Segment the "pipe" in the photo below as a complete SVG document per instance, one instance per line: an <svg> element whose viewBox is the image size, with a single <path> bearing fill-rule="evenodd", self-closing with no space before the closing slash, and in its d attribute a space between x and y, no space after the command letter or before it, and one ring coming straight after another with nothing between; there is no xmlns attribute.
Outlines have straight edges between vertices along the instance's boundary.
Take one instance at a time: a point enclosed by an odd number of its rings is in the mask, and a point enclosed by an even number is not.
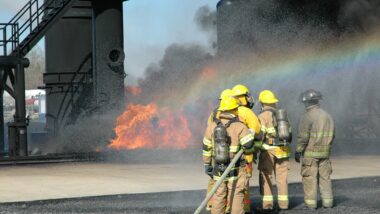
<svg viewBox="0 0 380 214"><path fill-rule="evenodd" d="M215 184L209 193L208 193L206 197L199 206L194 213L195 214L199 214L206 206L208 202L222 183L229 173L236 163L240 158L242 155L244 151L241 149L235 156L232 160L231 162L220 178Z"/></svg>
<svg viewBox="0 0 380 214"><path fill-rule="evenodd" d="M1 56L0 59L0 66L7 67L15 67L19 65L20 64L24 66L25 67L29 67L30 63L29 59L25 58L20 58L16 56L5 56L7 57Z"/></svg>
<svg viewBox="0 0 380 214"><path fill-rule="evenodd" d="M17 121L15 122L22 122L24 126L26 116L25 93L25 74L24 65L20 63L16 65L15 74L15 78L16 82L15 87L16 101L15 99L16 109L15 116Z"/></svg>
<svg viewBox="0 0 380 214"><path fill-rule="evenodd" d="M26 125L25 127L21 127L16 131L18 131L19 145L19 156L24 156L24 157L28 155L27 137L27 130Z"/></svg>
<svg viewBox="0 0 380 214"><path fill-rule="evenodd" d="M17 144L16 139L17 139L16 132L17 131L16 128L13 123L9 123L11 124L8 124L8 151L9 157L19 156L18 155L17 153L16 142Z"/></svg>
<svg viewBox="0 0 380 214"><path fill-rule="evenodd" d="M5 152L5 143L4 122L4 115L3 102L3 98L4 90L1 86L0 88L0 155ZM3 81L2 79L1 81Z"/></svg>

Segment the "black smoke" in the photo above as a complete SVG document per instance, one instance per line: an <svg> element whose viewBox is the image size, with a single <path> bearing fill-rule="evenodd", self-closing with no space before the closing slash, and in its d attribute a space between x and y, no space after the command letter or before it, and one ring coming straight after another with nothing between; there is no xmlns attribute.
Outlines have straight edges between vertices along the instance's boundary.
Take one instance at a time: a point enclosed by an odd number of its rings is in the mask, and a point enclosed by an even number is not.
<svg viewBox="0 0 380 214"><path fill-rule="evenodd" d="M171 102L179 102L188 94L191 87L198 79L203 69L213 58L211 54L207 52L206 48L198 45L185 45L173 44L166 49L162 60L147 67L143 78L139 79L138 84L142 89L141 97L147 102L153 101L161 103L161 104L167 100Z"/></svg>
<svg viewBox="0 0 380 214"><path fill-rule="evenodd" d="M205 5L205 6L200 7L195 14L194 19L195 23L196 23L198 28L209 36L209 42L213 49L217 46L217 38L216 17L216 10L212 10L209 6Z"/></svg>
<svg viewBox="0 0 380 214"><path fill-rule="evenodd" d="M210 7L206 5L199 8L196 13L194 19L200 29L207 32L211 32L216 31L216 11L211 9L210 8Z"/></svg>
<svg viewBox="0 0 380 214"><path fill-rule="evenodd" d="M376 0L340 0L340 8L338 18L338 23L348 31L353 32L366 32L371 31L375 28L378 28L380 23L380 1Z"/></svg>

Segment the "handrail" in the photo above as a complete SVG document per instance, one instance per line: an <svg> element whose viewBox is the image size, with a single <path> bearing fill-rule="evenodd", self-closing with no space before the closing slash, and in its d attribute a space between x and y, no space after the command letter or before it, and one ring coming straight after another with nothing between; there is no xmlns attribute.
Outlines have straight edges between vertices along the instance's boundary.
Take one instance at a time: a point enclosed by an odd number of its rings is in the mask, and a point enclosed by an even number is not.
<svg viewBox="0 0 380 214"><path fill-rule="evenodd" d="M19 45L19 41L17 36L17 32L19 28L18 25L19 24L9 23L0 23L0 26L5 26L1 28L0 28L2 31L2 35L0 35L4 38L1 40L0 41L0 47L3 47L2 54L3 55L7 55L8 51L8 47L7 44L10 43L11 43L11 51L15 50L18 45ZM10 34L8 34L8 32L10 29Z"/></svg>
<svg viewBox="0 0 380 214"><path fill-rule="evenodd" d="M29 48L27 45L35 39L40 37L36 35L31 35L32 33L36 33L41 30L43 32L44 27L48 25L55 15L60 13L61 9L63 9L71 0L29 0L12 18L8 23L4 24L0 24L0 47L3 47L3 55L8 55L8 49L10 49L9 54L25 54L29 50L23 48ZM11 45L7 45L11 43Z"/></svg>
<svg viewBox="0 0 380 214"><path fill-rule="evenodd" d="M11 23L18 22L16 20L20 19L16 17L20 16L18 15L21 14L23 10L27 9L27 6L30 5L31 1L30 1L26 3L23 8L19 10L19 12L8 22Z"/></svg>

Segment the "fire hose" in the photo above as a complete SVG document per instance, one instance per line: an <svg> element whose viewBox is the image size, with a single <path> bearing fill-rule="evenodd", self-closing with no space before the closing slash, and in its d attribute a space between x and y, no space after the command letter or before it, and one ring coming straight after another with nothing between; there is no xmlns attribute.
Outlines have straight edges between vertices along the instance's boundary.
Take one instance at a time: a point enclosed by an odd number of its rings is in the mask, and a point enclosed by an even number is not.
<svg viewBox="0 0 380 214"><path fill-rule="evenodd" d="M215 184L211 190L207 195L206 197L199 206L194 213L195 214L199 214L206 206L208 202L215 193L216 191L230 172L231 170L242 155L244 151L241 149L235 156L230 163L220 178Z"/></svg>

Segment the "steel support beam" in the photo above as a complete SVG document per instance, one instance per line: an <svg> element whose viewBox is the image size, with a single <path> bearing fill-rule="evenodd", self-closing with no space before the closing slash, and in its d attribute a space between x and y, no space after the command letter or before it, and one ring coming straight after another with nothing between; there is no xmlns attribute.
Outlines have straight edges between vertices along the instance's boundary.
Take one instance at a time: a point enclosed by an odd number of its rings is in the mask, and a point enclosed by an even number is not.
<svg viewBox="0 0 380 214"><path fill-rule="evenodd" d="M25 70L24 68L29 66L29 60L26 58L21 58L17 56L8 56L4 57L0 57L0 68L4 70L1 76L1 85L0 89L1 95L0 97L2 101L3 91L7 90L15 100L15 104L16 106L15 110L14 121L8 124L8 137L9 147L8 151L10 156L28 156L27 141L27 123L25 101ZM0 115L1 122L0 129L0 139L4 139L3 127L4 125L4 116ZM13 90L6 84L6 77L8 77L12 80ZM4 150L4 143L0 143L0 152ZM2 105L0 111L3 113ZM12 68L14 71L13 73Z"/></svg>
<svg viewBox="0 0 380 214"><path fill-rule="evenodd" d="M4 125L4 117L3 100L3 95L4 91L3 87L0 87L0 154L3 154L5 151L5 144ZM3 80L4 79L1 79L1 83ZM3 70L2 72L4 72Z"/></svg>

